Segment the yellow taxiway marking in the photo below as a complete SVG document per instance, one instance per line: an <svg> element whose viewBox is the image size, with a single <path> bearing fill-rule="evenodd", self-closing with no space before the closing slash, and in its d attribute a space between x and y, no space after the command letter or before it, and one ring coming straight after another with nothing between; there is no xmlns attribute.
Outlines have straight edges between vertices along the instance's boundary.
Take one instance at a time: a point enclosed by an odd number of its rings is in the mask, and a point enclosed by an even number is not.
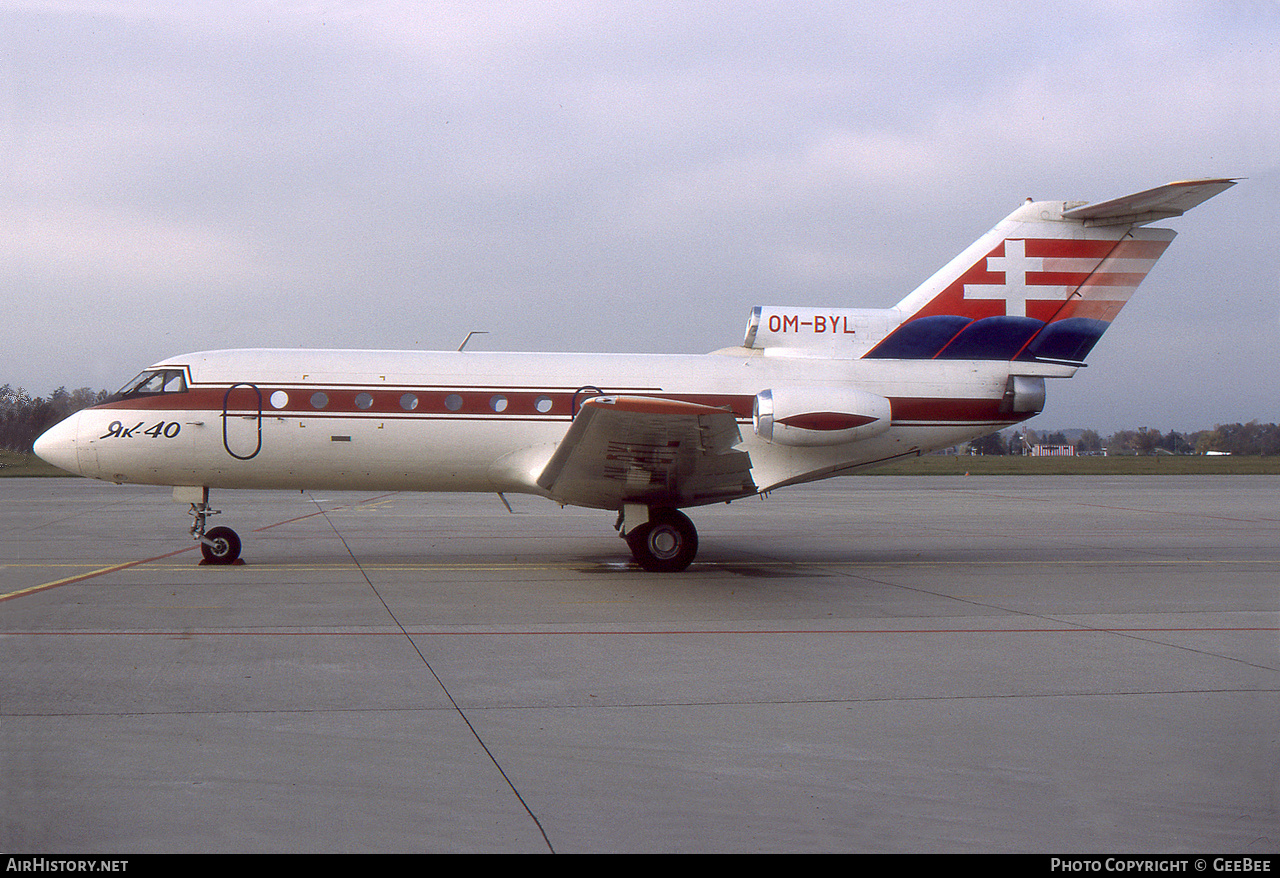
<svg viewBox="0 0 1280 878"><path fill-rule="evenodd" d="M191 551L194 546L161 555L156 557L125 562L66 577L56 580L5 593L0 593L0 602L29 595L60 586L74 583L167 558L184 552ZM53 566L88 566L71 564L57 565L24 565L8 564L4 567L25 566L39 566L45 568Z"/></svg>
<svg viewBox="0 0 1280 878"><path fill-rule="evenodd" d="M357 566L368 571L395 572L491 572L573 570L585 567L638 571L630 565L583 561L546 562L373 562L356 565L349 561L328 563L267 563L209 569L264 571L345 571ZM1006 566L1023 566L1036 562L1024 561L974 561L970 560L918 561L906 559L899 562L843 560L823 561L787 561L765 560L719 561L696 563L692 567L705 571L718 570L732 573L735 569L850 570L874 570L903 567ZM0 592L1 602L162 560L194 550L193 546L150 558L135 560L95 569L9 592ZM1054 562L1059 566L1068 567L1218 565L1271 565L1278 562L1268 559L1146 559L1124 560L1070 560ZM9 562L0 565L0 570L11 568L84 568L92 565L70 562ZM151 570L160 571L188 568L172 564L154 564ZM970 598L994 596L964 595Z"/></svg>
<svg viewBox="0 0 1280 878"><path fill-rule="evenodd" d="M694 562L692 568L732 570L738 568L831 568L978 567L1027 566L1043 562L1023 560L973 560L967 559L924 561L905 558L893 561L861 561L850 559L820 560L734 560ZM581 568L591 566L622 571L636 569L632 563L582 559L571 561L417 561L395 562L365 561L357 564L364 569L389 571L442 570L473 571L514 570L557 570ZM1206 566L1279 564L1276 559L1240 558L1212 559L1177 558L1147 558L1143 559L1073 560L1055 560L1054 565L1069 567L1150 566L1201 565ZM222 568L226 570L273 571L308 570L345 570L358 565L350 559L340 559L328 562L254 562ZM185 549L147 559L135 560L97 569L33 587L24 591L54 586L157 561L191 550ZM0 571L8 569L79 569L93 567L87 563L65 562L0 562ZM188 564L154 564L152 570L189 570ZM210 570L219 569L217 565L211 565Z"/></svg>

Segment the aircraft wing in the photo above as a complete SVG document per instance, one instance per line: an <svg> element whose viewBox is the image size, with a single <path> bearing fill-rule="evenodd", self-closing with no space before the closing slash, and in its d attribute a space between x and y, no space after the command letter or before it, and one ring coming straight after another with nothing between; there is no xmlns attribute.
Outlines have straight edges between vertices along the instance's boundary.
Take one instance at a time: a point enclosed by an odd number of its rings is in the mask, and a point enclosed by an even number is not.
<svg viewBox="0 0 1280 878"><path fill-rule="evenodd" d="M1207 179L1172 183L1149 190L1095 204L1088 204L1063 211L1064 218L1084 220L1088 224L1114 224L1130 222L1140 224L1178 216L1234 185L1236 181L1232 179Z"/></svg>
<svg viewBox="0 0 1280 878"><path fill-rule="evenodd" d="M756 493L747 452L733 450L742 440L734 415L729 410L685 402L647 397L601 396L586 400L536 483L561 503L608 509L620 508L625 503L641 503L653 506L692 506L732 499Z"/></svg>

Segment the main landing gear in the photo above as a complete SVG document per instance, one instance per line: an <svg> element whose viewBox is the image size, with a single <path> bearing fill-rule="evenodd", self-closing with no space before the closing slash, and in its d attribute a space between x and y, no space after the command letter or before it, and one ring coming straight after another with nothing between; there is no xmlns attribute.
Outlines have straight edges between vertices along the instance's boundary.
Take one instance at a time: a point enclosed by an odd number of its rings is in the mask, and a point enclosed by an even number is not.
<svg viewBox="0 0 1280 878"><path fill-rule="evenodd" d="M671 508L646 508L642 506L626 505L620 513L617 528L629 547L634 558L641 568L655 572L678 572L688 567L698 551L697 532L691 520L679 510Z"/></svg>
<svg viewBox="0 0 1280 878"><path fill-rule="evenodd" d="M229 565L238 562L241 550L241 540L234 530L220 526L206 530L207 518L212 515L220 514L220 510L211 509L208 500L208 488L200 488L190 489L176 488L174 494L176 500L190 499L190 510L194 520L190 530L193 539L199 542L204 562L213 565ZM193 499L185 494L192 491L199 492L199 499Z"/></svg>

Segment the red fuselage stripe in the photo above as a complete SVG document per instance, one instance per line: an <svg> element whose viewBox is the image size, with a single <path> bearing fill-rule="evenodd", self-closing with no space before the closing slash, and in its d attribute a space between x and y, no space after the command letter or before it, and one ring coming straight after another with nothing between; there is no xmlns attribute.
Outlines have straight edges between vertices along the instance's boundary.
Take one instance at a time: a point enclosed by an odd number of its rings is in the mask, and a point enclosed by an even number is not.
<svg viewBox="0 0 1280 878"><path fill-rule="evenodd" d="M261 387L261 415L283 417L374 417L408 419L468 418L499 419L570 419L574 406L597 394L574 391L461 387L454 389L371 386L322 386ZM97 409L140 412L181 410L220 416L225 409L236 415L256 415L260 398L252 386L241 384L228 391L228 387L193 387L185 392L142 395L101 404ZM1000 399L976 399L896 397L891 399L893 423L1003 423L1024 420L1025 416L1000 411ZM648 397L730 410L739 421L751 421L754 395L704 394L670 394L641 391ZM273 404L272 397L280 391L288 397L279 408ZM635 390L608 389L608 395L637 394ZM311 403L316 393L325 395L321 407Z"/></svg>

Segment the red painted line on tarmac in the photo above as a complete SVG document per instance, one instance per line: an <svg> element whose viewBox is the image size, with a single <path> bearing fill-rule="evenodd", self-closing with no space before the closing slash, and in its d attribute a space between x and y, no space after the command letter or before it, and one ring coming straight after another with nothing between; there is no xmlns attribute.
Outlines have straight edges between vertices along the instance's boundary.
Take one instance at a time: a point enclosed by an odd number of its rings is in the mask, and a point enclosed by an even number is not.
<svg viewBox="0 0 1280 878"><path fill-rule="evenodd" d="M399 630L365 631L348 630L342 631L222 631L191 629L179 631L22 631L4 632L8 636L140 636L190 637L197 636L234 637L376 637L380 636L445 637L632 636L657 636L836 635L1015 634L1171 633L1256 632L1278 633L1280 627L1244 627L1117 628L1032 628L930 629L730 630L645 630L627 631L609 630L587 631L576 630L556 631L403 631Z"/></svg>
<svg viewBox="0 0 1280 878"><path fill-rule="evenodd" d="M321 509L310 513L263 526L255 529L254 533L260 532L283 525L305 520L314 517L368 503L394 496L400 492L388 492L356 503L333 507L329 509Z"/></svg>

